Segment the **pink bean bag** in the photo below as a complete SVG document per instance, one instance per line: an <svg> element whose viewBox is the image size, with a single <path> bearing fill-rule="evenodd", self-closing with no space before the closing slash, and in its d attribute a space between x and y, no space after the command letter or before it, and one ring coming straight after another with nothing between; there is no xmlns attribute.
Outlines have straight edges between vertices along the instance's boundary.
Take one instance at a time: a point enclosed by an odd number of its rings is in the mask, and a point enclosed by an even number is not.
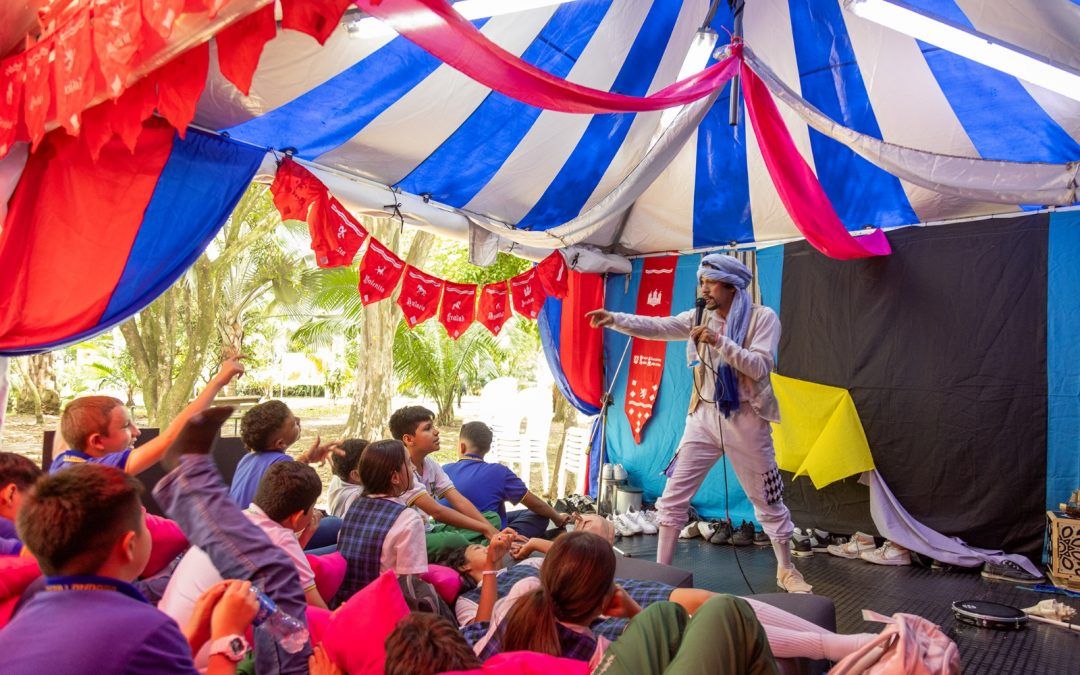
<svg viewBox="0 0 1080 675"><path fill-rule="evenodd" d="M583 661L552 656L538 653L523 651L499 653L489 659L478 669L442 674L446 675L551 675L556 673L560 675L589 675L589 665Z"/></svg>
<svg viewBox="0 0 1080 675"><path fill-rule="evenodd" d="M150 556L142 575L145 579L158 573L189 547L188 541L177 523L169 519L146 513L146 525L152 541L152 546Z"/></svg>
<svg viewBox="0 0 1080 675"><path fill-rule="evenodd" d="M460 574L452 568L440 565L429 564L427 573L419 575L421 579L431 584L442 599L452 608L461 590L462 580Z"/></svg>
<svg viewBox="0 0 1080 675"><path fill-rule="evenodd" d="M7 624L22 593L41 573L35 558L16 556L0 556L0 629Z"/></svg>
<svg viewBox="0 0 1080 675"><path fill-rule="evenodd" d="M382 675L386 656L384 643L400 619L410 612L400 588L395 573L389 569L370 584L362 589L331 614L322 636L322 643L332 660L349 675Z"/></svg>
<svg viewBox="0 0 1080 675"><path fill-rule="evenodd" d="M320 556L306 554L307 559L314 573L316 585L320 595L323 599L328 601L336 595L347 570L347 561L338 551L330 554Z"/></svg>

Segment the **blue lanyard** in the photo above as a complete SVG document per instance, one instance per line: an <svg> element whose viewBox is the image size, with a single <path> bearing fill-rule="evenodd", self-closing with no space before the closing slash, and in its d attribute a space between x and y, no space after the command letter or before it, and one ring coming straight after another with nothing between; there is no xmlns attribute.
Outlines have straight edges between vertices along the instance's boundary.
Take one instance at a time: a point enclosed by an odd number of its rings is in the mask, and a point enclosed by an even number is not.
<svg viewBox="0 0 1080 675"><path fill-rule="evenodd" d="M144 596L131 584L115 579L93 575L71 575L67 576L46 577L44 590L48 592L69 591L112 591L120 593L144 603L148 602Z"/></svg>

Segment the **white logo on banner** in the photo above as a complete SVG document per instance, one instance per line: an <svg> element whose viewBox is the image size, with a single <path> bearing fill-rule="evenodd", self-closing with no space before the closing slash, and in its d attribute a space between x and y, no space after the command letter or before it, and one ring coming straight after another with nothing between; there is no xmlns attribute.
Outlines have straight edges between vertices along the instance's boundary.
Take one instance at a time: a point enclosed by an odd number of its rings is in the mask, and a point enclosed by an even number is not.
<svg viewBox="0 0 1080 675"><path fill-rule="evenodd" d="M646 304L655 307L661 304L662 300L662 293L658 289L654 289L647 297Z"/></svg>

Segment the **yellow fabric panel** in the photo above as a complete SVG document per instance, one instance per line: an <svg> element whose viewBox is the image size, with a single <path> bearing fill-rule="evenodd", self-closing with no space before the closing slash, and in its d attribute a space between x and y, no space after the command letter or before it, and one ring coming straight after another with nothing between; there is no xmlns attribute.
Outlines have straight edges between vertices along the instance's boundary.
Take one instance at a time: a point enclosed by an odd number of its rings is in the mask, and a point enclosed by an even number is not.
<svg viewBox="0 0 1080 675"><path fill-rule="evenodd" d="M833 482L874 468L874 463L862 425L849 392L845 389L800 380L772 373L772 384L780 409L781 423L772 425L778 466L783 470L810 477L816 489L820 489Z"/></svg>

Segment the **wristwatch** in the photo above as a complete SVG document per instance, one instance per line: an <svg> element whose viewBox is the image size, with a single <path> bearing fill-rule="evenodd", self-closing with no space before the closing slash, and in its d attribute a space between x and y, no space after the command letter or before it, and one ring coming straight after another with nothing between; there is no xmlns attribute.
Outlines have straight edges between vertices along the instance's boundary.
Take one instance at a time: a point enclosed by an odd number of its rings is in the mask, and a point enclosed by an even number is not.
<svg viewBox="0 0 1080 675"><path fill-rule="evenodd" d="M235 663L243 659L248 650L249 646L245 638L240 635L235 634L221 637L211 642L209 655L222 654Z"/></svg>

